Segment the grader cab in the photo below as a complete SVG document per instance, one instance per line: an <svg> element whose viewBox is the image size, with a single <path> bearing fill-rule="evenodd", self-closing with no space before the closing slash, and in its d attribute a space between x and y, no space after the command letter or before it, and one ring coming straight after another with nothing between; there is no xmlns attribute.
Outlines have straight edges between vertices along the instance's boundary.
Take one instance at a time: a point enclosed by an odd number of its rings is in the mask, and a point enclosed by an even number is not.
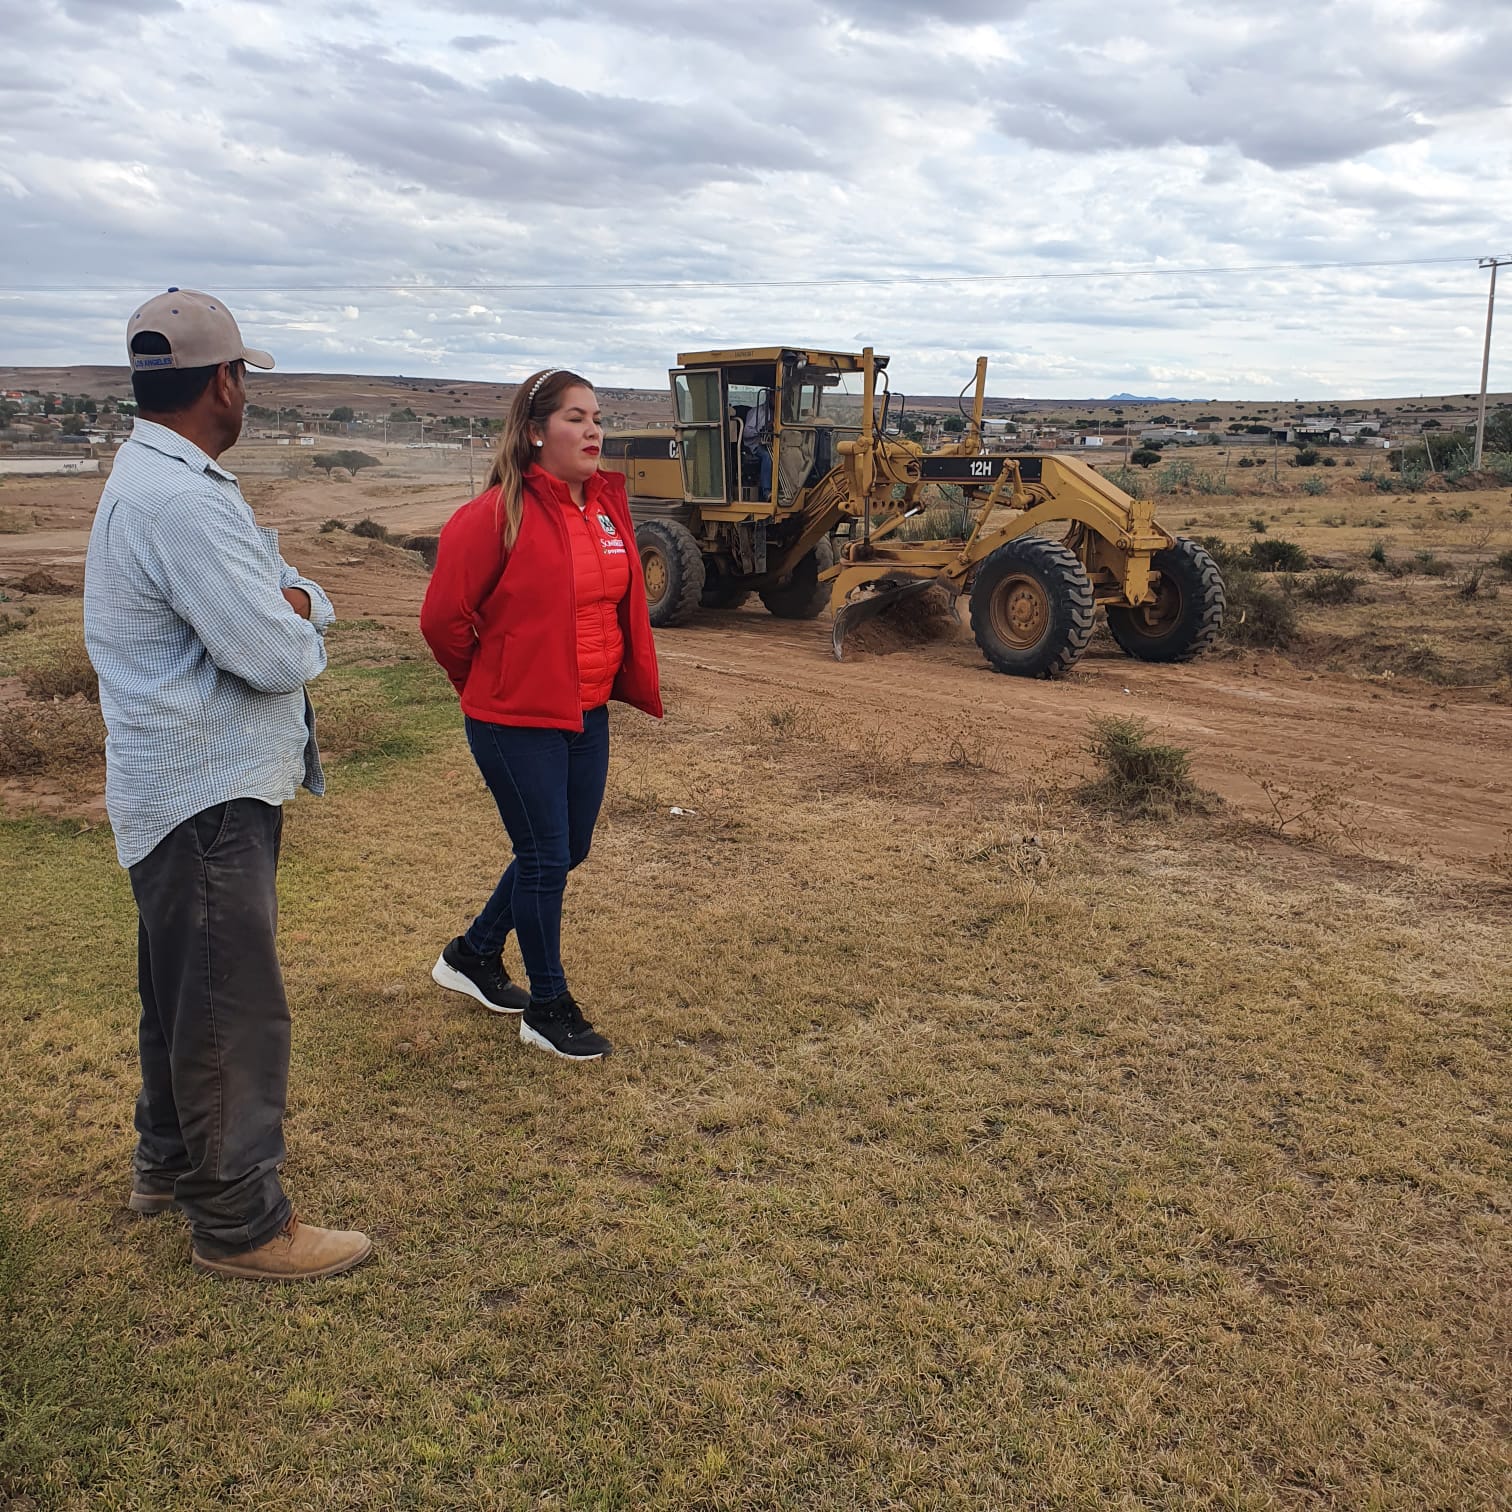
<svg viewBox="0 0 1512 1512"><path fill-rule="evenodd" d="M973 403L959 443L931 453L890 433L891 399L884 356L774 347L681 354L671 376L675 426L606 436L601 466L625 474L655 626L682 624L702 607L729 609L756 593L771 613L786 618L813 618L830 605L836 657L854 626L936 586L954 600L967 592L976 642L996 670L1028 676L1051 676L1073 666L1091 637L1096 605L1104 605L1110 631L1126 653L1151 661L1184 661L1216 640L1225 607L1222 579L1206 551L1155 523L1153 502L1132 498L1078 460L1045 453L995 454L982 448L986 358L977 361ZM909 539L920 516L943 523L939 539ZM954 511L928 507L943 494L958 502Z"/></svg>

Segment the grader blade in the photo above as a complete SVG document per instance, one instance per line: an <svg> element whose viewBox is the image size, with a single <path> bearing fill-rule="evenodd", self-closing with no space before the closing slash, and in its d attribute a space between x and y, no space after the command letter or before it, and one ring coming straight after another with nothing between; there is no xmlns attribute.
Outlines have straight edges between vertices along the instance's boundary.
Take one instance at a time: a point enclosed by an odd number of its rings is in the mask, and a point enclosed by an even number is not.
<svg viewBox="0 0 1512 1512"><path fill-rule="evenodd" d="M937 576L915 577L895 572L860 590L837 611L833 618L832 639L833 653L836 660L844 660L843 641L861 625L894 612L902 605L912 602L932 588L944 587L948 596L948 612L955 623L960 624L956 603L957 589Z"/></svg>

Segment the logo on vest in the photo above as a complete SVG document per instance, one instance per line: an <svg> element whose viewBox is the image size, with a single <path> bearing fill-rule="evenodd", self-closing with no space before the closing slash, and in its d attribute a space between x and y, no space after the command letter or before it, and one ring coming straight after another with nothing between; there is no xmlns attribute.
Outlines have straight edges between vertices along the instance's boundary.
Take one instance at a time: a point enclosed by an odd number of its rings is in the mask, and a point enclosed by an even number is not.
<svg viewBox="0 0 1512 1512"><path fill-rule="evenodd" d="M597 520L604 532L612 536L617 534L615 525L607 514L600 511L597 515Z"/></svg>

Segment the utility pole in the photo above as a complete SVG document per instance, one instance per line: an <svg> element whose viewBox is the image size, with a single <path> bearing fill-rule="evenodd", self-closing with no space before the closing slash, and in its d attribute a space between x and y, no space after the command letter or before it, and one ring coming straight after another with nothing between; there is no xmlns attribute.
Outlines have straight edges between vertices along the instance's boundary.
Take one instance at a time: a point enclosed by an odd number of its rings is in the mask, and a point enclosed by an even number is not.
<svg viewBox="0 0 1512 1512"><path fill-rule="evenodd" d="M469 491L472 495L475 491L473 451L473 419L469 416L467 445L469 474Z"/></svg>
<svg viewBox="0 0 1512 1512"><path fill-rule="evenodd" d="M1486 418L1487 390L1497 269L1501 263L1512 263L1512 256L1479 259L1480 268L1490 268L1491 274L1486 323L1486 328L1479 402L1479 409L1473 465L1473 469L1477 471L1481 469Z"/></svg>

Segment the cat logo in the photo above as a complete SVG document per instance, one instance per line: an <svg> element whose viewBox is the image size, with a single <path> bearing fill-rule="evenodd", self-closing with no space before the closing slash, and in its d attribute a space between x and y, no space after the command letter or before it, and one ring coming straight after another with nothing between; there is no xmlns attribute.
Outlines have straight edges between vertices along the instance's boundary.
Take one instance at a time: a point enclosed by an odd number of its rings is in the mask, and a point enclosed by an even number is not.
<svg viewBox="0 0 1512 1512"><path fill-rule="evenodd" d="M607 514L600 511L597 515L597 520L604 532L612 536L617 534L615 525Z"/></svg>

